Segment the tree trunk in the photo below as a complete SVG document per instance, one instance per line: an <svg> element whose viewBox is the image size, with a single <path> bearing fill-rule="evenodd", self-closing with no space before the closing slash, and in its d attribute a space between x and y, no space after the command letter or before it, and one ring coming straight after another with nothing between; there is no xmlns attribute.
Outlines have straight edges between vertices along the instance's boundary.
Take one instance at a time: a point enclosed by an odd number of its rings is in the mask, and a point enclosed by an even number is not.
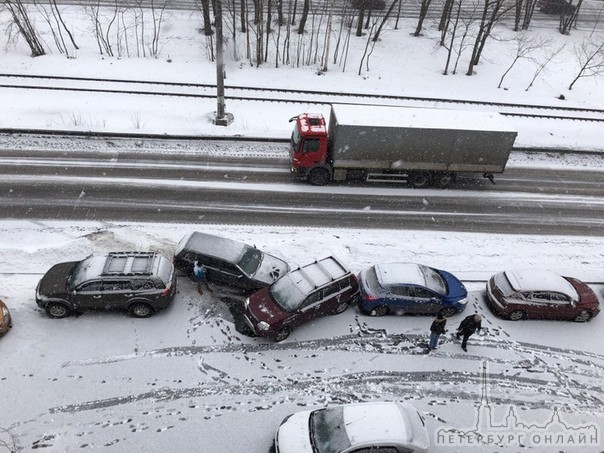
<svg viewBox="0 0 604 453"><path fill-rule="evenodd" d="M31 51L31 56L34 57L45 55L46 53L34 27L30 19L26 9L21 0L4 0L12 16L13 20L19 31L26 41Z"/></svg>
<svg viewBox="0 0 604 453"><path fill-rule="evenodd" d="M429 7L431 3L431 0L422 0L418 21L414 35L416 37L420 36L423 25L423 23L427 15Z"/></svg>
<svg viewBox="0 0 604 453"><path fill-rule="evenodd" d="M300 23L298 29L298 34L303 34L305 30L305 25L308 17L310 6L310 0L304 0L304 2L302 14L300 19Z"/></svg>

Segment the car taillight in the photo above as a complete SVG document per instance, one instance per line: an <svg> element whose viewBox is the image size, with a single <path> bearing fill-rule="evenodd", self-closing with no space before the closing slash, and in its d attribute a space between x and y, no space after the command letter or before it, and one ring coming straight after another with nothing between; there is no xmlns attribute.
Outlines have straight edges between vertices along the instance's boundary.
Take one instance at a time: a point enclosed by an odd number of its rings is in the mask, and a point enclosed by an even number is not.
<svg viewBox="0 0 604 453"><path fill-rule="evenodd" d="M162 291L161 296L166 296L170 295L170 293L172 289L172 284L168 284L165 289L166 290Z"/></svg>
<svg viewBox="0 0 604 453"><path fill-rule="evenodd" d="M365 300L368 301L373 301L378 300L378 297L373 295L365 294L364 297Z"/></svg>

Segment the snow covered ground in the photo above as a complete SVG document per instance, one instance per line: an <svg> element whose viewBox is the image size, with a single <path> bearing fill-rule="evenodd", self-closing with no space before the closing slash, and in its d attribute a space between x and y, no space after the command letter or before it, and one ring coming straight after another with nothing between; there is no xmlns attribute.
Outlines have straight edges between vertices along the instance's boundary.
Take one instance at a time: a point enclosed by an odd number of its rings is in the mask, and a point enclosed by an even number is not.
<svg viewBox="0 0 604 453"><path fill-rule="evenodd" d="M600 437L604 425L602 380L604 376L604 318L600 316L586 324L540 321L507 322L494 317L485 305L484 280L489 275L511 267L542 267L588 280L604 302L602 238L489 235L409 231L306 229L213 225L173 225L30 221L3 221L0 227L0 274L3 282L1 295L13 311L14 327L0 342L2 395L0 402L0 426L9 430L0 435L0 440L13 442L25 451L44 447L48 451L218 451L259 453L268 451L274 430L286 414L304 408L345 402L377 400L409 400L426 416L434 451L466 451L467 447L437 433L443 429L473 430L483 387L481 372L485 362L489 376L486 387L492 405L494 426L502 423L512 407L523 424L548 425L555 407L566 426L596 426ZM184 277L178 279L178 292L173 306L149 319L134 319L123 313L90 312L61 320L50 319L35 305L34 288L43 272L55 263L115 250L158 250L170 257L178 240L194 228L252 243L296 265L333 253L356 271L378 262L413 261L447 269L466 281L471 294L467 311L450 319L440 349L426 356L423 352L431 319L427 317L366 317L355 306L341 315L321 319L296 329L283 344L246 336L236 330L237 323L230 310L241 306L241 295L213 285L214 293L197 294L195 284ZM470 339L468 353L464 353L452 334L463 316L476 311L484 315L483 333ZM565 428L565 444L553 442L524 447L531 451L601 451L601 443L569 443L568 435L576 432ZM522 447L509 439L496 445L474 445L474 451L517 451ZM534 430L532 437L553 431ZM501 428L492 428L492 433L501 435Z"/></svg>
<svg viewBox="0 0 604 453"><path fill-rule="evenodd" d="M380 400L409 400L426 416L434 451L601 451L604 426L604 316L585 324L541 321L506 322L491 315L484 302L484 279L497 272L512 267L542 267L589 281L604 303L604 240L600 237L498 235L398 230L357 230L187 224L181 225L51 222L33 218L28 221L0 220L0 296L11 309L15 326L0 342L0 448L49 451L184 452L266 453L279 422L292 411L342 402ZM446 269L467 282L471 299L465 314L451 318L441 347L429 356L422 353L431 320L425 317L366 318L354 307L341 315L321 319L297 329L284 343L277 344L239 334L232 311L241 304L241 296L218 286L200 297L191 281L180 277L174 306L143 321L120 313L89 313L61 320L50 319L35 306L35 285L52 264L114 250L158 250L170 257L177 241L193 228L245 241L298 265L334 253L356 271L378 262L412 261ZM408 36L414 22L406 21L400 30L388 30L372 56L370 70L357 77L354 65L318 76L313 68L253 68L243 62L228 61L227 84L354 89L361 92L467 97L495 100L600 107L604 104L600 78L584 79L570 93L565 89L574 70L572 45L590 34L574 30L570 37L560 37L554 29L538 29L546 37L568 39L565 49L530 91L524 91L535 69L527 60L506 81L506 90L495 88L514 51L514 43L503 39L491 43L476 76L442 75L443 50L432 50L438 33L428 26L421 41ZM212 103L116 97L45 95L0 87L0 128L19 127L165 133L289 136L288 118L312 106L269 107L227 101L227 110L235 115L235 123L226 128L211 126ZM22 43L2 50L3 72L212 82L215 68L198 55L197 18L171 12L163 60L118 60L94 56L94 45L84 46L74 60L57 55L30 59ZM601 146L601 129L560 129L535 123L523 126L518 142L525 146ZM464 315L476 311L484 315L484 333L471 337L467 354L451 334ZM526 155L515 158L518 165L553 165ZM37 143L8 137L2 147L27 146ZM478 444L470 433L478 425L486 443ZM599 158L580 165L598 169L603 165ZM76 141L57 146L80 150ZM443 429L467 433L461 439ZM489 376L483 381L483 363ZM355 44L360 52L365 40Z"/></svg>

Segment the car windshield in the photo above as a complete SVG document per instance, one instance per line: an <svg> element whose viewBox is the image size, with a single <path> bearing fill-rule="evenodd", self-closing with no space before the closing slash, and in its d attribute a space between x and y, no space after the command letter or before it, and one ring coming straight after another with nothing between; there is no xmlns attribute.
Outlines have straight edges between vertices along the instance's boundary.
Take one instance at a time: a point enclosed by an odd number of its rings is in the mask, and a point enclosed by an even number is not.
<svg viewBox="0 0 604 453"><path fill-rule="evenodd" d="M447 294L447 288L446 284L444 280L439 273L435 270L426 266L420 265L419 267L425 279L425 283L426 287L440 294Z"/></svg>
<svg viewBox="0 0 604 453"><path fill-rule="evenodd" d="M259 250L250 246L246 246L242 255L239 260L238 265L247 275L252 276L254 275L260 266L263 257L263 253Z"/></svg>
<svg viewBox="0 0 604 453"><path fill-rule="evenodd" d="M289 312L295 311L305 299L306 295L300 288L292 278L291 275L287 275L271 285L269 291L271 296L277 305L283 310Z"/></svg>
<svg viewBox="0 0 604 453"><path fill-rule="evenodd" d="M317 453L336 453L345 450L351 446L346 430L343 413L343 407L334 407L330 408L320 409L312 412L309 421L310 439L313 446Z"/></svg>
<svg viewBox="0 0 604 453"><path fill-rule="evenodd" d="M81 261L75 265L68 279L67 284L69 289L71 290L77 287L84 281L87 279L87 273L88 271L96 260L91 256Z"/></svg>

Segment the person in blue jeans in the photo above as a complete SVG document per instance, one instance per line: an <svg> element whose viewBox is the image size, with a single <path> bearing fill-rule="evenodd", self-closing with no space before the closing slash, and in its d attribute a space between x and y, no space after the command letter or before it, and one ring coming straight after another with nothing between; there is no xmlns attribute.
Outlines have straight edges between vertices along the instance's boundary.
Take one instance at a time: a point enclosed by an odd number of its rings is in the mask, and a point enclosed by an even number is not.
<svg viewBox="0 0 604 453"><path fill-rule="evenodd" d="M206 279L205 267L196 260L193 267L193 273L198 284L198 290L199 294L203 294L202 285L203 285L211 292Z"/></svg>
<svg viewBox="0 0 604 453"><path fill-rule="evenodd" d="M430 329L431 333L428 348L429 351L437 349L438 340L440 335L445 333L445 328L447 320L443 314L439 312L434 320L431 325Z"/></svg>

